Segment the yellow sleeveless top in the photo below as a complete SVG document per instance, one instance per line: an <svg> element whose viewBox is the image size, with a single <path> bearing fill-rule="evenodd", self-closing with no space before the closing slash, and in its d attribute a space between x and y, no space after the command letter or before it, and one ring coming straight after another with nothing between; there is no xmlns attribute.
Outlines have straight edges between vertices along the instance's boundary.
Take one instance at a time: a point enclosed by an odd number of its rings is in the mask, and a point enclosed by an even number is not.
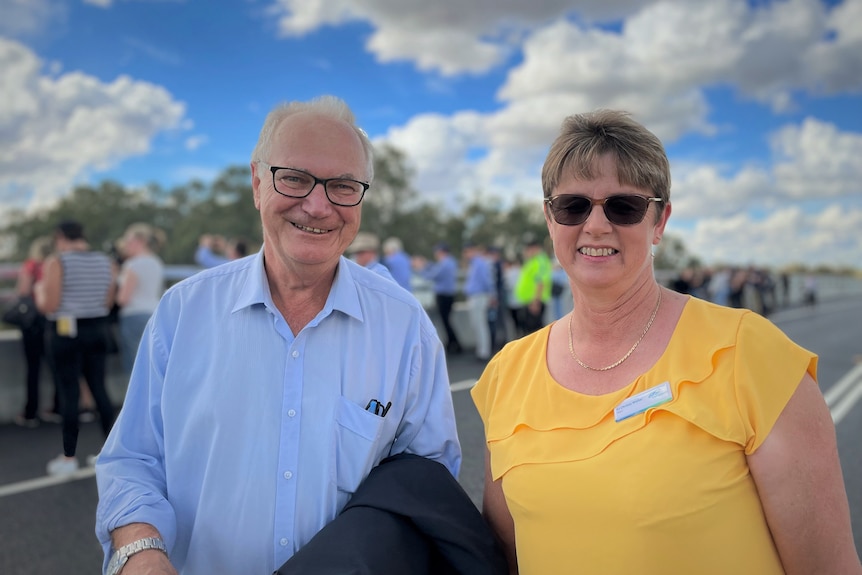
<svg viewBox="0 0 862 575"><path fill-rule="evenodd" d="M761 445L807 370L815 378L817 356L795 344L768 320L750 311L726 308L693 298L687 302L667 348L654 366L623 390L592 397L567 390L551 379L545 360L550 326L506 346L489 364L471 394L484 423L493 479L502 479L502 488L514 521L520 575L574 574L627 575L770 575L783 573L745 457ZM672 400L616 423L613 409L627 398L669 381Z"/></svg>

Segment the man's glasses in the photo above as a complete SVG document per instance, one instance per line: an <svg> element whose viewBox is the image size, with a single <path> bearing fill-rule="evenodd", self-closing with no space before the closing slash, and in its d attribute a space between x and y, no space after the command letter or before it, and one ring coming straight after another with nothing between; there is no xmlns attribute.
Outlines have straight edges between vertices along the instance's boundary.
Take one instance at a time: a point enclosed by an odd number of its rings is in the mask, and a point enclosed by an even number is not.
<svg viewBox="0 0 862 575"><path fill-rule="evenodd" d="M642 222L648 210L650 202L662 202L661 198L636 195L615 195L599 200L580 195L563 194L546 198L544 201L548 206L555 221L559 224L569 226L580 225L586 221L595 205L602 205L606 218L613 224L627 226Z"/></svg>
<svg viewBox="0 0 862 575"><path fill-rule="evenodd" d="M321 179L307 172L298 169L270 166L273 178L273 185L276 192L284 196L294 198L303 198L308 196L318 183L324 187L325 195L332 204L347 207L355 206L360 203L369 187L368 183L346 178L339 178Z"/></svg>

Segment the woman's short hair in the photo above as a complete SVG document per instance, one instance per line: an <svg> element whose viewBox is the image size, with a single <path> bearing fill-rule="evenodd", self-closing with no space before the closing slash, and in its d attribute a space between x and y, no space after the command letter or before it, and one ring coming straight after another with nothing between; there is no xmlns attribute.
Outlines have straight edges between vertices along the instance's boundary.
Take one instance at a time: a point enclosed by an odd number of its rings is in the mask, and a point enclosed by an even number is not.
<svg viewBox="0 0 862 575"><path fill-rule="evenodd" d="M343 100L337 97L329 95L324 95L307 102L297 101L282 104L273 109L266 118L260 133L258 141L252 153L251 162L268 162L273 137L279 125L287 118L298 113L311 113L347 123L359 137L367 162L366 166L367 178L370 183L373 179L374 172L373 159L373 146L367 134L356 124L354 114Z"/></svg>
<svg viewBox="0 0 862 575"><path fill-rule="evenodd" d="M544 197L551 196L565 174L580 180L592 180L602 175L597 172L599 159L609 153L614 159L620 184L650 191L662 200L661 207L669 202L671 180L669 163L663 144L653 133L631 118L630 114L623 111L601 109L593 112L573 115L564 120L560 133L551 146L542 169L542 184Z"/></svg>

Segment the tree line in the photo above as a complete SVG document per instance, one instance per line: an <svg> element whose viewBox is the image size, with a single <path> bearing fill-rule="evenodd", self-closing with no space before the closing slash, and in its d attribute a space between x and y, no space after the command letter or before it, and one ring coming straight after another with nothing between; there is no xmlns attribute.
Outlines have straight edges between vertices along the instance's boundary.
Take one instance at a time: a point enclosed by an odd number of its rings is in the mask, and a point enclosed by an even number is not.
<svg viewBox="0 0 862 575"><path fill-rule="evenodd" d="M74 219L82 222L91 245L109 252L130 224L138 222L150 223L166 232L167 242L159 253L166 264L191 264L201 234L216 234L231 238L243 238L254 250L262 241L260 218L253 201L250 170L247 166L227 167L211 184L196 180L168 189L152 183L143 188L130 188L114 181L104 181L97 185L80 185L51 207L31 214L17 209L0 232L12 249L5 259L12 262L23 261L32 240L43 235L51 235L56 224L63 219ZM514 257L528 237L544 238L549 249L550 245L539 198L512 202L497 201L485 194L468 201L461 213L453 213L421 196L412 186L412 175L402 151L390 146L382 146L375 153L375 179L363 202L362 230L375 233L382 239L393 236L401 239L407 252L430 257L434 243L447 242L457 254L466 241L501 247L508 256ZM656 256L656 268L674 269L697 264L697 259L686 252L683 242L679 238L667 236Z"/></svg>

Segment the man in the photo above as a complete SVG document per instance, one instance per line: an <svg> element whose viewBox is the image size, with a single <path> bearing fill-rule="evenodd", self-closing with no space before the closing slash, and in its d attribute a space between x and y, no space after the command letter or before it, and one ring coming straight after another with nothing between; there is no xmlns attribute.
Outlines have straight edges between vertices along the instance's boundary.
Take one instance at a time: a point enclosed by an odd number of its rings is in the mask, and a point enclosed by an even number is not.
<svg viewBox="0 0 862 575"><path fill-rule="evenodd" d="M202 267L207 268L216 266L246 256L248 251L247 242L239 237L229 241L220 236L205 234L199 238L199 244L194 256L195 262Z"/></svg>
<svg viewBox="0 0 862 575"><path fill-rule="evenodd" d="M462 347L450 321L451 312L453 307L457 290L458 263L451 254L448 244L442 242L435 245L433 249L435 262L431 263L421 256L413 257L413 266L423 278L432 282L436 305L446 334L446 350L456 355L462 352Z"/></svg>
<svg viewBox="0 0 862 575"><path fill-rule="evenodd" d="M96 466L100 496L96 529L108 560L130 555L122 574L272 573L340 512L360 483L380 460L398 453L413 453L441 463L456 476L461 459L442 345L431 322L416 299L389 281L341 256L360 228L361 202L373 176L371 144L341 99L327 97L278 107L267 118L251 160L253 198L261 215L264 243L260 253L201 272L167 290L144 335L121 414Z"/></svg>
<svg viewBox="0 0 862 575"><path fill-rule="evenodd" d="M381 263L378 257L380 246L379 238L373 233L359 231L345 253L357 264L393 281L394 279L388 268Z"/></svg>
<svg viewBox="0 0 862 575"><path fill-rule="evenodd" d="M412 291L412 270L410 257L404 250L403 245L400 239L396 237L389 237L383 243L383 249L384 255L383 264L388 268L396 282L408 291Z"/></svg>
<svg viewBox="0 0 862 575"><path fill-rule="evenodd" d="M492 352L490 327L488 323L488 311L495 291L490 264L486 258L482 247L471 242L464 246L463 255L468 267L464 287L464 293L467 299L470 320L476 339L475 355L479 361L487 362L490 358Z"/></svg>
<svg viewBox="0 0 862 575"><path fill-rule="evenodd" d="M543 327L545 310L551 296L552 272L552 264L540 241L534 237L527 241L523 254L525 261L515 288L515 297L522 307L523 319L522 325L526 335Z"/></svg>

